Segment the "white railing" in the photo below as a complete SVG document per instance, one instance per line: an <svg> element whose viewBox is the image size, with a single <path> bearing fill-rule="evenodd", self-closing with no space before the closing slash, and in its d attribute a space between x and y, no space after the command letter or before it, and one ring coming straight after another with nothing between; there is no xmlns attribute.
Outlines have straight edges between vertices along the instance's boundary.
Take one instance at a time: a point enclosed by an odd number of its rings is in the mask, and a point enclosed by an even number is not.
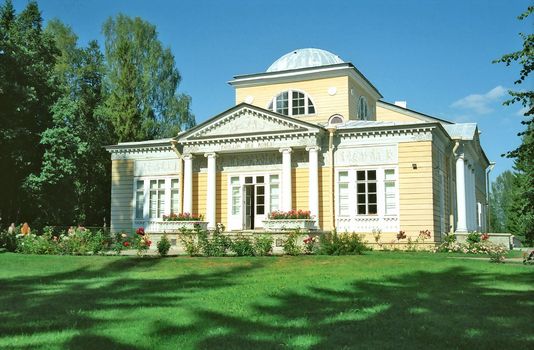
<svg viewBox="0 0 534 350"><path fill-rule="evenodd" d="M336 221L336 227L338 232L370 233L374 230L379 230L382 232L396 232L400 229L399 225L399 221L398 217L339 217Z"/></svg>

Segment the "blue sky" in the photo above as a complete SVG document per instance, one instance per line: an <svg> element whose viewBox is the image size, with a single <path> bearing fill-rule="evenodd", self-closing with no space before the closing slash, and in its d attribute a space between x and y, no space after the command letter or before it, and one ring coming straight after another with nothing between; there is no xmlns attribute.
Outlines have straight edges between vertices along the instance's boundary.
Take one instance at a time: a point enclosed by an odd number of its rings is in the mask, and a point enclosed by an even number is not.
<svg viewBox="0 0 534 350"><path fill-rule="evenodd" d="M39 4L45 21L56 17L73 28L83 45L93 38L102 43L101 26L105 19L120 12L132 16L139 16L156 25L161 41L172 49L183 80L179 90L192 96L194 112L198 123L234 105L234 91L227 83L234 75L263 72L277 58L296 48L315 47L328 50L353 63L382 92L385 101L406 100L409 108L449 120L461 122L477 122L482 131L481 142L489 158L498 163L492 177L511 167L513 162L499 156L520 143L516 133L522 129L519 104L509 107L501 106L519 73L519 66L506 67L502 64L491 64L492 60L522 47L518 32L532 32L533 23L515 19L531 2L526 0L502 1L493 0L405 1L392 0L372 1L306 1L252 0L244 1L82 0L41 0ZM14 0L15 6L19 12L26 4L27 0ZM532 89L532 80L522 88Z"/></svg>

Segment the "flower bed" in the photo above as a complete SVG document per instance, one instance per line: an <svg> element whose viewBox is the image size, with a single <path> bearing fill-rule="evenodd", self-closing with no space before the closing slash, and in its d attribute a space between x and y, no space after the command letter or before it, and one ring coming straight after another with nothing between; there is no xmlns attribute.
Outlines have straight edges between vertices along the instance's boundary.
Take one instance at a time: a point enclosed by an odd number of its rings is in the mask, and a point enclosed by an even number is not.
<svg viewBox="0 0 534 350"><path fill-rule="evenodd" d="M199 214L183 213L178 214L172 213L169 215L163 215L163 221L202 221L203 219L203 215Z"/></svg>
<svg viewBox="0 0 534 350"><path fill-rule="evenodd" d="M271 220L276 220L297 219L311 219L311 213L310 211L298 210L292 210L287 212L281 211L274 211L268 214L268 219Z"/></svg>

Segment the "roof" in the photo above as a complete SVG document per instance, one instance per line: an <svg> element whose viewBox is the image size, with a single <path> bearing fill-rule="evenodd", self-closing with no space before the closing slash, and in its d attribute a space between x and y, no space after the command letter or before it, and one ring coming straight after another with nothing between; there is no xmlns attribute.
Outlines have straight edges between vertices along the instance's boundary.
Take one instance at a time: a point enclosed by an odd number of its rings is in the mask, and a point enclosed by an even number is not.
<svg viewBox="0 0 534 350"><path fill-rule="evenodd" d="M325 50L314 48L306 48L302 49L298 49L290 52L277 59L265 72L274 72L290 70L302 68L313 67L344 63L337 55Z"/></svg>
<svg viewBox="0 0 534 350"><path fill-rule="evenodd" d="M452 139L470 140L474 139L477 127L477 123L459 123L453 124L443 125L445 129Z"/></svg>
<svg viewBox="0 0 534 350"><path fill-rule="evenodd" d="M433 116L426 114L407 108L401 107L397 105L384 101L378 100L376 105L390 110L398 112L402 114L426 121L438 121L447 124L453 124L450 121Z"/></svg>

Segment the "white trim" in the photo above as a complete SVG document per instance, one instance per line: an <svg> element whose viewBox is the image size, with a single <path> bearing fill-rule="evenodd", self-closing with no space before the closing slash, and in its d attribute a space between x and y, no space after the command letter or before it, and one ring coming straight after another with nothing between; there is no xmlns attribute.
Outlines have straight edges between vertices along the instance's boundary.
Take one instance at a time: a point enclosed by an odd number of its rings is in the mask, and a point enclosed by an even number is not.
<svg viewBox="0 0 534 350"><path fill-rule="evenodd" d="M297 89L287 89L285 90L279 90L279 92L275 94L273 98L267 103L266 109L271 111L277 113L291 117L296 117L296 118L304 116L309 116L318 115L316 104L309 94L303 90ZM305 113L303 114L292 114L293 103L292 92L303 93L305 101L304 105ZM288 94L288 115L281 113L277 112L276 107L276 100L281 94L287 92ZM309 107L308 100L310 100L313 106L315 113L308 113ZM269 105L271 105L272 109L269 108Z"/></svg>

